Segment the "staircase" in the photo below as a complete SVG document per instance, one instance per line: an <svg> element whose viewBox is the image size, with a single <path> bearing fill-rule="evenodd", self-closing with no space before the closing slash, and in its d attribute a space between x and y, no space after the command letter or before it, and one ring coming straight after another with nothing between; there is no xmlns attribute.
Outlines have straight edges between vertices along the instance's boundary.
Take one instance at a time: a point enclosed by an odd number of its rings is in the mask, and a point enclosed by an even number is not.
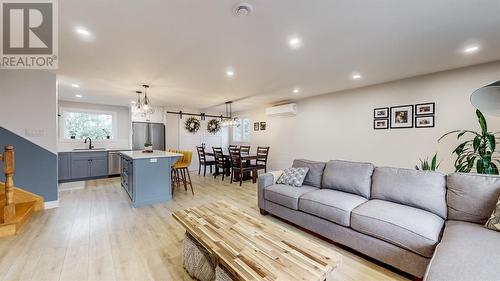
<svg viewBox="0 0 500 281"><path fill-rule="evenodd" d="M0 161L3 162L3 168L5 176L5 182L0 182L0 237L15 235L30 218L34 212L43 209L43 203L44 201L42 197L15 187L14 184L13 178L15 170L15 163L14 148L11 146L7 146L2 154L0 154Z"/></svg>

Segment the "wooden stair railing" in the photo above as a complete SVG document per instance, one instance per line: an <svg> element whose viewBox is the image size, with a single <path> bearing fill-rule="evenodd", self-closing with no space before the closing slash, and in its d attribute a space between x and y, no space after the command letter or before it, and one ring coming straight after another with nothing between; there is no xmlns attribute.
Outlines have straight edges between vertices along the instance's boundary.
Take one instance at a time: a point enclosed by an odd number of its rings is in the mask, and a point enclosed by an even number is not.
<svg viewBox="0 0 500 281"><path fill-rule="evenodd" d="M19 232L23 225L32 217L33 213L43 209L44 201L42 197L14 186L15 158L13 146L7 146L0 155L0 162L3 162L3 169L5 176L5 183L0 182L0 237L4 237L14 235Z"/></svg>
<svg viewBox="0 0 500 281"><path fill-rule="evenodd" d="M0 155L0 160L4 163L3 168L5 176L5 188L0 191L1 196L0 205L0 210L2 215L0 218L0 223L8 223L14 220L16 215L15 210L16 210L14 202L14 180L13 180L15 169L15 161L14 150L13 146L7 146L4 151L2 155Z"/></svg>

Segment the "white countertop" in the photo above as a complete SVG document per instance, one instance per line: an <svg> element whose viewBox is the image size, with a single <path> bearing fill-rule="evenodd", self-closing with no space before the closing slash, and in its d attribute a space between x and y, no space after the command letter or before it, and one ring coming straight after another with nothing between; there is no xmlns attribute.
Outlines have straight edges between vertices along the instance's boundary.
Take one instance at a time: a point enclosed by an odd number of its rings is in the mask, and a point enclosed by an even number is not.
<svg viewBox="0 0 500 281"><path fill-rule="evenodd" d="M175 153L157 150L153 151L153 153L145 153L139 150L134 150L136 151L120 151L120 153L127 157L134 159L142 159L157 158L176 157L180 157L184 155L176 153Z"/></svg>
<svg viewBox="0 0 500 281"><path fill-rule="evenodd" d="M71 153L78 152L106 152L115 151L119 151L132 150L128 148L95 148L93 149L79 149L61 150L57 152L60 153L64 153L73 152Z"/></svg>

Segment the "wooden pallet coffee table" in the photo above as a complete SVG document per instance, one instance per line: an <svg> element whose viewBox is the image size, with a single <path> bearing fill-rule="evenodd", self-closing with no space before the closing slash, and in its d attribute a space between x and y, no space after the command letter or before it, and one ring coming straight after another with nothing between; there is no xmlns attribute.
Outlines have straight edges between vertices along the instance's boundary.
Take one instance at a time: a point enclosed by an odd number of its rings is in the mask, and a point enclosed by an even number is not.
<svg viewBox="0 0 500 281"><path fill-rule="evenodd" d="M198 207L174 212L172 216L185 227L188 233L198 241L209 253L215 259L217 264L221 266L236 280L326 280L327 276L340 264L341 259L340 254L317 243L273 223L259 219L239 210L232 206L223 202L216 202Z"/></svg>

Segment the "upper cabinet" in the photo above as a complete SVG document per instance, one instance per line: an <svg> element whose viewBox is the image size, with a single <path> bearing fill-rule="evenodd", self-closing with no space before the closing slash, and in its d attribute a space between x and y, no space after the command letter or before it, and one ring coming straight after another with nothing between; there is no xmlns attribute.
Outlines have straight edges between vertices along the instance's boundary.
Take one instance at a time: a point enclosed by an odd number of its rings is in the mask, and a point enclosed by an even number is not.
<svg viewBox="0 0 500 281"><path fill-rule="evenodd" d="M154 109L154 113L152 114L146 114L139 112L137 112L132 106L130 111L131 113L131 121L134 122L144 122L161 123L165 123L165 110L163 107L155 106Z"/></svg>

